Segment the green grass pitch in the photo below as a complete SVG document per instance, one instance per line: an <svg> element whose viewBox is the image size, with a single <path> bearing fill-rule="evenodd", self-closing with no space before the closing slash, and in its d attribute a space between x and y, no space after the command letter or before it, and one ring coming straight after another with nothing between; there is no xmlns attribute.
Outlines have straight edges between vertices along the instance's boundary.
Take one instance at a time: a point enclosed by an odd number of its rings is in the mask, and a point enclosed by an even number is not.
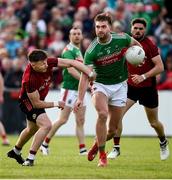
<svg viewBox="0 0 172 180"><path fill-rule="evenodd" d="M50 156L43 156L39 150L36 157L35 166L31 167L22 167L21 165L17 164L15 160L6 157L6 153L12 148L16 141L17 136L9 136L11 143L11 147L5 147L0 145L0 179L29 179L27 178L34 179L99 179L172 179L172 157L165 161L161 161L159 155L159 143L157 138L153 137L123 137L121 140L121 155L115 160L108 160L108 166L104 168L97 167L98 160L97 156L94 161L90 162L87 160L86 156L79 156L77 140L76 137L64 137L62 136L56 137L52 140L50 148ZM27 157L30 144L30 141L23 149L22 155L25 159ZM94 137L86 137L86 143L88 149L92 144ZM106 150L110 152L112 147L112 141L107 143ZM169 138L169 146L172 152L172 138Z"/></svg>

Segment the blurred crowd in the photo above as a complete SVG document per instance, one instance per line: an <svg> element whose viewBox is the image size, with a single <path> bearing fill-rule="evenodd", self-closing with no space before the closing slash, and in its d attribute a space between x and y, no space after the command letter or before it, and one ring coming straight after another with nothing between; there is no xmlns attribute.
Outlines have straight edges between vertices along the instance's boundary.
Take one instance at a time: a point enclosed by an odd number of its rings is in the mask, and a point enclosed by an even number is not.
<svg viewBox="0 0 172 180"><path fill-rule="evenodd" d="M0 0L0 61L5 83L5 89L7 90L11 88L20 88L21 82L21 78L24 68L27 63L27 53L34 48L39 48L48 51L49 55L56 56L60 56L62 50L68 42L68 33L72 26L78 26L83 30L84 38L82 42L82 50L83 54L94 37L93 19L99 12L109 12L113 18L113 31L118 32L124 31L125 32L130 33L130 23L133 18L140 17L145 18L148 24L147 34L158 46L165 67L165 71L157 77L158 87L159 90L172 90L172 8L170 0L47 0ZM61 70L58 68L54 74L54 82L51 88L59 88L62 80Z"/></svg>

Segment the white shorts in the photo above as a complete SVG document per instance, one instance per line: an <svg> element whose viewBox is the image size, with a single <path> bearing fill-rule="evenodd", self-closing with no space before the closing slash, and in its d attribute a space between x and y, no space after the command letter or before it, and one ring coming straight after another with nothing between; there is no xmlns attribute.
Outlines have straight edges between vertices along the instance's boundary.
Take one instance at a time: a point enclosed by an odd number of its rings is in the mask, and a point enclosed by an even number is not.
<svg viewBox="0 0 172 180"><path fill-rule="evenodd" d="M109 105L121 107L126 105L127 97L127 92L128 88L127 83L126 81L116 84L112 85L105 85L101 83L95 82L94 83L91 89L92 95L93 95L97 92L101 92L106 95L108 99L108 103Z"/></svg>
<svg viewBox="0 0 172 180"><path fill-rule="evenodd" d="M60 95L60 101L64 101L66 106L68 106L72 108L73 108L78 96L78 91L74 90L63 89L62 87ZM86 106L86 94L83 101L83 106Z"/></svg>

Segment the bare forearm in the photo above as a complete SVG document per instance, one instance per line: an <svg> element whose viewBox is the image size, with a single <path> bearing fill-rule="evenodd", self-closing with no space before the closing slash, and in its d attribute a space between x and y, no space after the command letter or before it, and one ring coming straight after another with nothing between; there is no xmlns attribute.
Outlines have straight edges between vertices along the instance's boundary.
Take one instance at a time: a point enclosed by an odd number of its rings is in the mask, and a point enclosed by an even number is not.
<svg viewBox="0 0 172 180"><path fill-rule="evenodd" d="M84 73L88 76L91 72L91 70L86 66L82 63L78 61L66 59L58 58L58 66L63 67L68 67L66 68L73 67L80 71Z"/></svg>
<svg viewBox="0 0 172 180"><path fill-rule="evenodd" d="M146 78L153 77L159 74L163 71L162 68L158 67L155 67L153 68L149 71L144 74L146 77Z"/></svg>
<svg viewBox="0 0 172 180"><path fill-rule="evenodd" d="M146 77L147 78L155 76L159 74L164 71L164 66L161 59L160 55L157 56L152 59L152 60L155 65L152 69L144 74Z"/></svg>
<svg viewBox="0 0 172 180"><path fill-rule="evenodd" d="M82 73L81 76L78 89L78 98L79 100L83 100L88 86L89 81L87 76L86 75Z"/></svg>
<svg viewBox="0 0 172 180"><path fill-rule="evenodd" d="M69 74L73 76L75 79L80 80L80 76L81 76L80 72L79 72L74 68L68 68L68 70Z"/></svg>
<svg viewBox="0 0 172 180"><path fill-rule="evenodd" d="M71 65L74 67L78 70L84 73L88 76L92 71L86 66L82 63L77 61L73 61L72 60Z"/></svg>
<svg viewBox="0 0 172 180"><path fill-rule="evenodd" d="M54 106L54 102L49 102L41 101L41 100L36 102L32 102L33 107L38 109L43 108L53 108Z"/></svg>

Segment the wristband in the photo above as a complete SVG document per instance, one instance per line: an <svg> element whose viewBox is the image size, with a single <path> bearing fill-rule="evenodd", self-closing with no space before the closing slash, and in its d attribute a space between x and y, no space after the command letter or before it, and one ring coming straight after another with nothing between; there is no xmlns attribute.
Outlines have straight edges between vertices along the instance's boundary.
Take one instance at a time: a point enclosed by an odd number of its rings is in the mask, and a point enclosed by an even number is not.
<svg viewBox="0 0 172 180"><path fill-rule="evenodd" d="M92 78L94 76L94 72L92 70L88 76L90 78Z"/></svg>
<svg viewBox="0 0 172 180"><path fill-rule="evenodd" d="M146 79L146 78L145 74L140 75L142 76L145 81Z"/></svg>
<svg viewBox="0 0 172 180"><path fill-rule="evenodd" d="M53 102L53 107L58 107L59 105L59 103L57 102Z"/></svg>

